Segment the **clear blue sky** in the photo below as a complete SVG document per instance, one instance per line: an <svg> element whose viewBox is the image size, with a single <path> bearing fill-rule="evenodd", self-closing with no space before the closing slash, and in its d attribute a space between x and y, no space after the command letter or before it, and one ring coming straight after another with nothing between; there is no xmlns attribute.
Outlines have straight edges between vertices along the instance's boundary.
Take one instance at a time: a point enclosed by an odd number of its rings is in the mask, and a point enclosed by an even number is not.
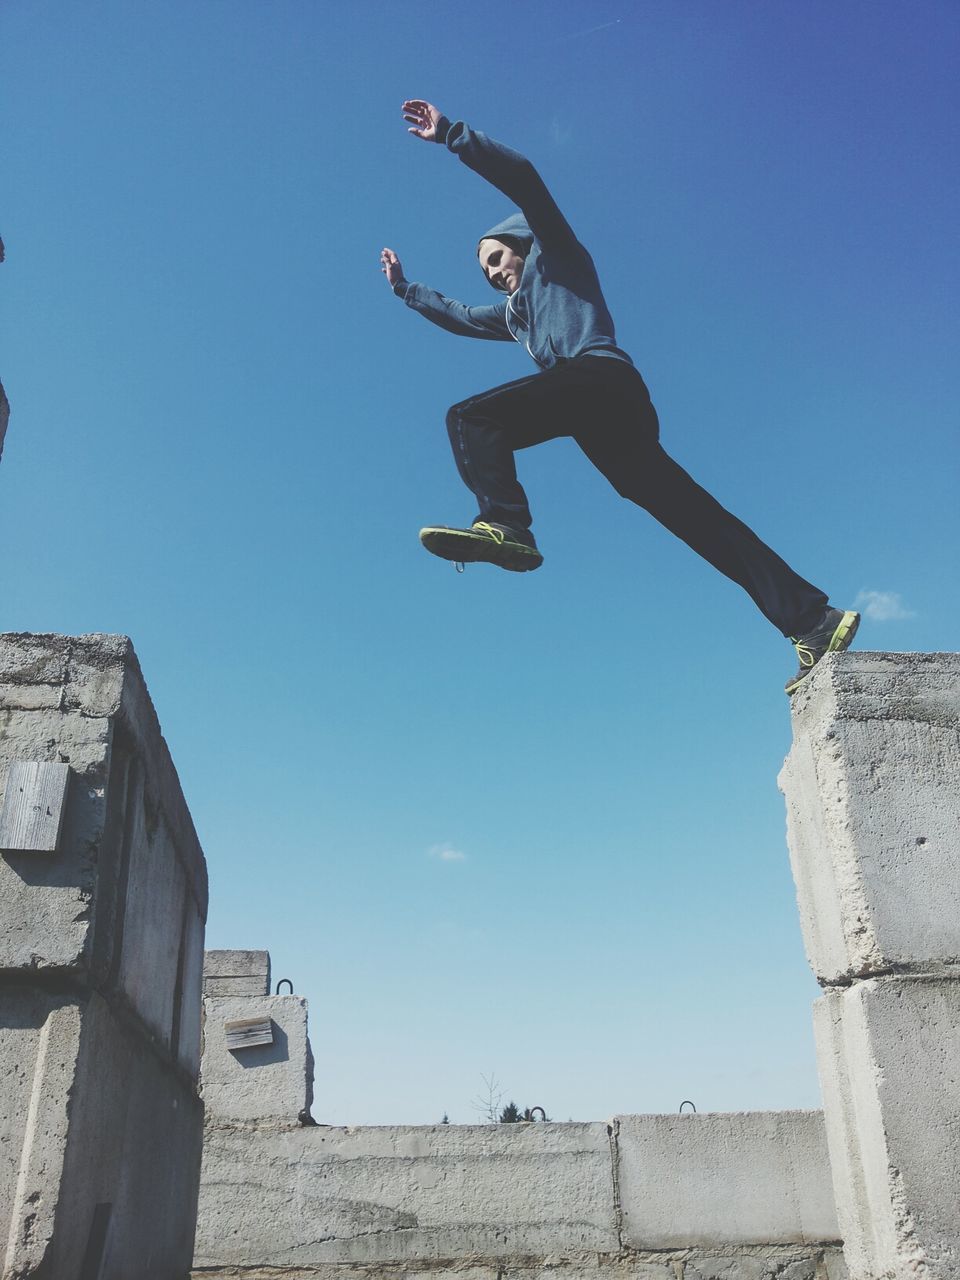
<svg viewBox="0 0 960 1280"><path fill-rule="evenodd" d="M14 409L0 473L2 629L125 632L134 639L208 859L212 891L208 946L264 947L310 1002L319 1119L338 1123L472 1121L482 1073L495 1072L508 1095L562 1119L673 1109L688 1097L702 1110L818 1105L809 1005L817 992L803 957L775 778L790 741L785 680L794 654L741 593L613 492L568 440L521 456L546 565L524 577L477 566L460 576L418 546L420 524L465 522L475 513L448 454L443 411L466 394L534 371L520 347L463 341L435 329L392 297L377 267L382 245L398 250L408 273L468 302L491 300L474 260L475 238L510 206L446 152L408 137L398 114L403 97L422 96L531 156L597 262L619 333L650 384L668 450L839 605L869 601L862 648L958 650L957 117L960 8L953 0L521 2L489 15L456 0L426 10L381 3L6 0L0 11L4 267L1 375Z"/></svg>

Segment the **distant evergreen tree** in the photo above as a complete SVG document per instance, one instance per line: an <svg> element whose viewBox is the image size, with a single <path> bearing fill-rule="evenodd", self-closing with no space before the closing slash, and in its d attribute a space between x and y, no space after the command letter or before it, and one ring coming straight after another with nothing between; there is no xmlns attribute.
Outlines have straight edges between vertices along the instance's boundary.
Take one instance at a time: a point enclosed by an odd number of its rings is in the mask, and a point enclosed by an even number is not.
<svg viewBox="0 0 960 1280"><path fill-rule="evenodd" d="M440 1123L443 1124L450 1124L449 1118L447 1113L445 1112Z"/></svg>
<svg viewBox="0 0 960 1280"><path fill-rule="evenodd" d="M539 1120L543 1122L549 1120L543 1108L539 1107L520 1109L512 1100L501 1111L499 1117L499 1123L535 1122Z"/></svg>
<svg viewBox="0 0 960 1280"><path fill-rule="evenodd" d="M491 1077L481 1076L486 1092L474 1101L475 1108L486 1122L491 1123L545 1122L550 1120L541 1106L522 1109L512 1100L501 1107L503 1092L495 1075L491 1073Z"/></svg>

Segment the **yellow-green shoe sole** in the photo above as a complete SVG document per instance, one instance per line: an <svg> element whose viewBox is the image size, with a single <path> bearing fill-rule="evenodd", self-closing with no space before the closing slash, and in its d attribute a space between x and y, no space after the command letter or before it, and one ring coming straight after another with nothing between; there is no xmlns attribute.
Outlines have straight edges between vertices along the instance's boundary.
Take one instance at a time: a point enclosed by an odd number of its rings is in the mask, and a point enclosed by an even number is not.
<svg viewBox="0 0 960 1280"><path fill-rule="evenodd" d="M421 544L431 553L445 560L462 563L486 562L514 572L524 572L536 569L543 563L543 557L538 550L513 541L508 538L501 542L496 541L488 535L466 530L445 527L425 527L419 533Z"/></svg>

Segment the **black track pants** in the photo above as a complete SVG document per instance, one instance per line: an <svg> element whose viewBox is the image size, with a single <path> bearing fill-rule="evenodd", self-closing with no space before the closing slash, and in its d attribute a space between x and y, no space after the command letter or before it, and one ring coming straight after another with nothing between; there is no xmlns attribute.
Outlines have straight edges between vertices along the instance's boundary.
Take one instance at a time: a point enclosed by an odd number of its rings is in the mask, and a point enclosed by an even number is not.
<svg viewBox="0 0 960 1280"><path fill-rule="evenodd" d="M644 509L726 576L743 586L770 622L786 636L801 635L815 627L828 603L827 596L798 575L738 519L728 512L664 452L659 443L659 422L643 379L633 367L613 358L590 356L564 361L553 369L494 388L451 407L446 420L460 475L479 501L479 519L527 531L533 523L526 496L516 476L514 452L554 438L570 436L621 495Z"/></svg>

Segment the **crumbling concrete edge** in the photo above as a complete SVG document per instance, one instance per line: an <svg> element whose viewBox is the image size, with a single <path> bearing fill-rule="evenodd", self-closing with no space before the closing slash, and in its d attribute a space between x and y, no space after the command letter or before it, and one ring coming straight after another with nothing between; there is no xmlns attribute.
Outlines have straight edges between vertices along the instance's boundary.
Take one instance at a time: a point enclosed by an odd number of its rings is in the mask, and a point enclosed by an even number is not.
<svg viewBox="0 0 960 1280"><path fill-rule="evenodd" d="M622 1254L624 1248L623 1235L623 1220L620 1181L619 1139L620 1121L616 1116L609 1121L607 1126L610 1149L612 1190L614 1222L618 1245Z"/></svg>
<svg viewBox="0 0 960 1280"><path fill-rule="evenodd" d="M676 1280L684 1280L686 1265L694 1267L701 1260L758 1258L768 1264L770 1280L775 1280L789 1267L808 1260L814 1263L816 1280L838 1280L843 1273L829 1267L830 1261L841 1262L843 1249L839 1240L806 1244L746 1245L660 1250L639 1250L623 1247L617 1253L575 1252L540 1255L514 1255L492 1259L484 1256L410 1259L391 1263L350 1261L276 1267L257 1265L195 1266L190 1273L192 1280L346 1280L347 1276L359 1280L402 1280L409 1275L423 1275L431 1278L464 1276L472 1280L495 1276L500 1280L528 1273L539 1278L557 1271L563 1280L569 1280L573 1267L577 1276L594 1276L601 1280L606 1272L620 1280L631 1280L631 1268L659 1266L671 1269ZM639 1272L635 1280L652 1280L648 1273Z"/></svg>
<svg viewBox="0 0 960 1280"><path fill-rule="evenodd" d="M48 1261L60 1193L40 1195L36 1189L50 1182L51 1151L66 1142L70 1115L75 1102L74 1063L64 1051L64 1043L79 1043L81 1003L66 997L60 1006L51 1010L42 1027L28 1105L26 1134L11 1212L3 1266L4 1274L23 1275L37 1270Z"/></svg>

